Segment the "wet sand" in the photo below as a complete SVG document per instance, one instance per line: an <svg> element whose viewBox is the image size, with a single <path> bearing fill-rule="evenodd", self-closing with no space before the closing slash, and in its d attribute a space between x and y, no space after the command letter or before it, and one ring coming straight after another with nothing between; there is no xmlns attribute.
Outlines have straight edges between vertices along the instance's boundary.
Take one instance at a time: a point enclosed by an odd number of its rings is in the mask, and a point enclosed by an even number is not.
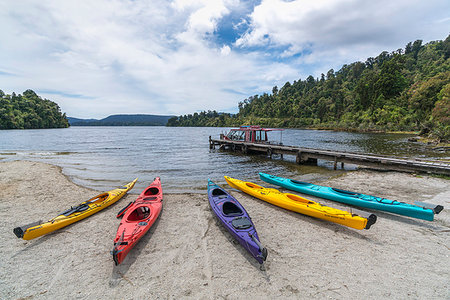
<svg viewBox="0 0 450 300"><path fill-rule="evenodd" d="M117 212L141 192L134 190L114 205L84 220L55 232L30 241L19 240L13 233L14 227L40 220L50 219L58 213L95 195L99 192L76 185L63 175L58 167L38 162L17 161L0 163L0 258L0 299L239 299L310 298L403 299L407 298L436 299L450 299L450 212L450 180L394 172L356 171L318 183L338 188L367 193L405 202L423 201L444 205L445 209L431 222L376 211L379 220L368 230L356 230L284 210L233 190L232 194L243 204L254 222L263 245L268 249L269 255L263 269L217 222L211 211L206 194L164 194L163 212L158 222L130 253L121 266L115 266L110 254L119 221L115 217ZM348 209L343 205L310 196L305 196L327 205ZM224 178L210 178L229 190ZM124 178L125 184L134 178Z"/></svg>

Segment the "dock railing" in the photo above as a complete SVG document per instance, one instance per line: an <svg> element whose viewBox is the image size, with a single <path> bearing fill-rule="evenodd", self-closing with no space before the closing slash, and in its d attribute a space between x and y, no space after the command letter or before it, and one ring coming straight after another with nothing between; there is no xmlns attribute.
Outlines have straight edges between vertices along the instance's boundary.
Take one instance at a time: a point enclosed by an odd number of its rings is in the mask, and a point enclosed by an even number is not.
<svg viewBox="0 0 450 300"><path fill-rule="evenodd" d="M221 139L212 139L210 135L209 140L209 146L211 150L217 148L225 150L240 151L245 154L250 152L264 154L271 158L274 154L285 155L295 155L297 164L317 164L318 160L334 161L334 169L337 169L338 163L343 169L345 163L365 166L370 168L388 170L411 172L422 172L434 174L438 174L450 176L450 162L415 159L409 159L393 157L382 155L328 150L316 149L302 147L281 145L265 143L254 143Z"/></svg>

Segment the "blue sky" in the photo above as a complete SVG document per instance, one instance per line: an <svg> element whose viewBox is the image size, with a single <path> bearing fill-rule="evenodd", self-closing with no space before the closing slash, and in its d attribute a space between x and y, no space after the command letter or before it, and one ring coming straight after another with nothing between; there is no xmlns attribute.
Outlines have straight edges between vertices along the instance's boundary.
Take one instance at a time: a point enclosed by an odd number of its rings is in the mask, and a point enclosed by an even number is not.
<svg viewBox="0 0 450 300"><path fill-rule="evenodd" d="M0 88L6 93L22 93L27 89L32 89L43 97L55 101L68 116L84 118L100 118L119 113L184 114L208 109L236 113L238 102L252 95L270 92L275 85L282 86L286 82L306 78L309 74L317 77L331 69L338 70L344 64L376 56L384 50L391 51L404 47L409 42L420 38L425 42L445 39L450 32L450 0L378 0L302 0L292 1L272 0L250 1L228 0L133 0L60 1L6 0L0 2Z"/></svg>

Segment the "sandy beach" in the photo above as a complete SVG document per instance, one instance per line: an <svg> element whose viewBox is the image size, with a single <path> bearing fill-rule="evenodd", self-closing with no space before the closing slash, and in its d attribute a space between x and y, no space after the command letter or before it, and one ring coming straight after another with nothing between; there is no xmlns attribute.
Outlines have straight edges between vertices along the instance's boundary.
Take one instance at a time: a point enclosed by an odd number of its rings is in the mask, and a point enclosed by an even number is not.
<svg viewBox="0 0 450 300"><path fill-rule="evenodd" d="M366 193L404 202L424 201L442 205L446 208L431 222L376 211L379 220L368 230L356 230L284 210L234 190L232 194L241 202L250 215L257 229L262 243L268 250L269 254L263 270L253 258L241 248L216 220L209 206L207 194L164 194L163 212L158 222L130 253L121 266L115 266L110 254L119 221L115 217L117 212L141 192L135 189L116 204L84 220L55 232L30 241L19 240L13 233L14 227L40 220L48 220L58 213L99 193L72 183L61 171L59 167L37 162L16 161L0 163L0 299L279 299L291 298L370 299L450 299L450 181L425 175L419 176L405 173L358 170L319 183L325 185ZM347 209L344 205L310 196L306 197L327 205ZM223 178L210 178L230 191ZM124 178L124 184L134 178Z"/></svg>

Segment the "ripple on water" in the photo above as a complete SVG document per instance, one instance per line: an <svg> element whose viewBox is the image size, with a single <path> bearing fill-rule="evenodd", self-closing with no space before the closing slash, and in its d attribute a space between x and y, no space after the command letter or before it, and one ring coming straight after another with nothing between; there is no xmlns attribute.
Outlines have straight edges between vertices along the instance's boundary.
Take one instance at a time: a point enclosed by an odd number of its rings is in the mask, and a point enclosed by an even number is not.
<svg viewBox="0 0 450 300"><path fill-rule="evenodd" d="M61 166L64 173L76 183L88 187L105 191L127 183L137 177L139 178L133 193L137 193L151 183L156 176L161 177L164 192L179 193L186 192L205 193L208 178L225 187L224 175L249 181L260 183L258 172L276 174L301 180L318 180L338 174L340 170L334 171L332 162L319 161L319 166L297 165L293 156L274 156L272 160L263 156L242 154L209 149L208 142L209 136L217 137L228 128L181 128L159 127L72 127L67 129L47 130L0 131L0 159L4 161L22 159L45 162ZM293 145L314 148L404 156L441 157L448 157L448 151L431 151L422 145L406 141L408 136L391 134L370 134L324 131L290 129L283 131L283 141L285 145ZM355 165L345 164L345 170L356 169ZM278 141L279 137L275 135L273 139Z"/></svg>

